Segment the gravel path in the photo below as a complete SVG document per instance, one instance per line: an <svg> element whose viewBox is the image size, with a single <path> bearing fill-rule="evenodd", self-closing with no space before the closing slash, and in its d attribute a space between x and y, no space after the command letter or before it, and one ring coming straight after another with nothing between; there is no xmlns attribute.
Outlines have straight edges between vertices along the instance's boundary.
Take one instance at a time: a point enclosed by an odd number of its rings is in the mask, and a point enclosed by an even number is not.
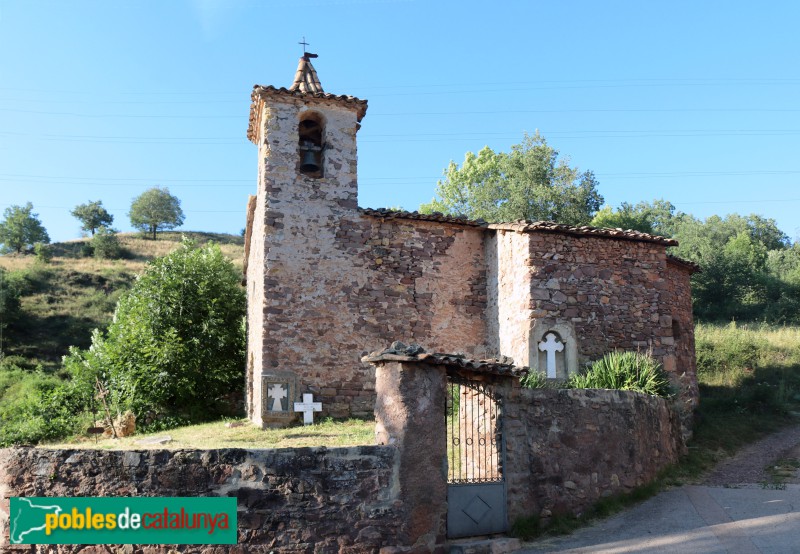
<svg viewBox="0 0 800 554"><path fill-rule="evenodd" d="M712 486L734 486L742 484L757 484L770 481L770 476L765 472L765 468L772 464L786 453L800 445L800 425L794 425L776 432L741 450L731 458L719 463L706 478L702 484Z"/></svg>

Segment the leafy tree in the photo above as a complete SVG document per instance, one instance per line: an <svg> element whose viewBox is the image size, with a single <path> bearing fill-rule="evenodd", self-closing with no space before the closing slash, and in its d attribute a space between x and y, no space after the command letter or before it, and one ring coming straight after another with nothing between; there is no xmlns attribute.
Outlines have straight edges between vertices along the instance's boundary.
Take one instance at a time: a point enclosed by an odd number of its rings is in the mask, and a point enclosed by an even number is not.
<svg viewBox="0 0 800 554"><path fill-rule="evenodd" d="M624 201L616 211L609 206L605 207L598 212L592 220L591 226L629 229L665 236L673 236L677 222L686 215L676 211L675 205L662 199L651 202L639 202L635 206Z"/></svg>
<svg viewBox="0 0 800 554"><path fill-rule="evenodd" d="M588 224L604 200L597 190L597 182L592 171L579 172L578 168L569 166L568 159L559 159L559 152L547 144L545 139L537 133L532 136L526 135L521 143L513 146L510 153L496 152L486 146L476 154L468 152L461 167L451 161L444 173L444 179L437 182L436 198L419 208L423 213L440 212L493 222L519 220L548 220L577 225Z"/></svg>
<svg viewBox="0 0 800 554"><path fill-rule="evenodd" d="M218 246L211 244L199 249L185 239L183 245L172 253L151 263L135 284L119 301L113 321L105 335L95 331L89 351L74 350L64 359L65 367L75 380L90 384L96 376L106 382L118 410L130 409L145 423L198 421L211 419L224 413L228 407L224 396L242 391L245 355L244 317L245 313L245 294L239 283L240 276L231 262L223 256Z"/></svg>
<svg viewBox="0 0 800 554"><path fill-rule="evenodd" d="M181 226L184 220L184 214L180 206L180 200L170 194L167 188L153 187L132 201L129 215L132 226L142 231L151 233L155 241L157 231L171 229Z"/></svg>
<svg viewBox="0 0 800 554"><path fill-rule="evenodd" d="M4 219L0 224L0 244L4 244L4 250L21 253L25 250L32 248L35 243L49 243L50 239L45 229L38 218L38 214L32 213L33 206L29 201L24 207L15 205L4 209Z"/></svg>
<svg viewBox="0 0 800 554"><path fill-rule="evenodd" d="M113 222L113 217L102 205L102 201L92 201L77 206L71 211L71 215L76 218L81 222L81 229L84 231L89 231L93 237L96 230L102 226L110 226Z"/></svg>

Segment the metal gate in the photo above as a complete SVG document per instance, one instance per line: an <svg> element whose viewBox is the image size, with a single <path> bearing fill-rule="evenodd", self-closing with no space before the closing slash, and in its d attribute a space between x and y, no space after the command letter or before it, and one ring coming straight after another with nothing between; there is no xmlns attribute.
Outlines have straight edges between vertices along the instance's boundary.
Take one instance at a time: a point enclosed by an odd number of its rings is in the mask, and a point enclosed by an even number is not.
<svg viewBox="0 0 800 554"><path fill-rule="evenodd" d="M506 491L504 472L505 451L502 430L502 409L501 400L496 394L492 385L455 376L448 376L446 418L448 457L448 504L447 533L449 538L454 538L503 532L507 530Z"/></svg>

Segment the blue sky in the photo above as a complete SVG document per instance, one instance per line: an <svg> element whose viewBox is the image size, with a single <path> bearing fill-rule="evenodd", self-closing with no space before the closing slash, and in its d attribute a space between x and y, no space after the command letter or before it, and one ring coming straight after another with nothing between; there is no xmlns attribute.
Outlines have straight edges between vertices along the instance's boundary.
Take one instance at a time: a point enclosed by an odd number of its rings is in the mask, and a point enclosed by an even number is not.
<svg viewBox="0 0 800 554"><path fill-rule="evenodd" d="M798 60L800 5L794 2L573 1L297 0L48 1L0 0L0 208L31 201L54 241L79 237L79 223L68 214L76 204L100 199L114 215L117 229L130 230L127 213L132 199L150 186L164 186L181 199L186 218L183 229L238 233L244 226L247 195L255 192L256 148L245 139L251 89L254 84L290 85L302 48L298 43L305 35L325 91L370 100L359 138L360 206L416 208L431 198L445 165L485 146L504 151L537 129L576 166L595 171L607 204L664 198L698 217L736 212L771 217L794 240L800 235L800 67Z"/></svg>

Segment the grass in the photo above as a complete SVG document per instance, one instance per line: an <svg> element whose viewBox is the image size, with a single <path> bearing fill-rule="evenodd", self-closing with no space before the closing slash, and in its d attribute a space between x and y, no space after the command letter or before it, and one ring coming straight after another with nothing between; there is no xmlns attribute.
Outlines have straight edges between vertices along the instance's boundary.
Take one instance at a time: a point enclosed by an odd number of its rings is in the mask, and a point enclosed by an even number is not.
<svg viewBox="0 0 800 554"><path fill-rule="evenodd" d="M118 439L96 439L89 437L81 437L70 441L37 445L41 448L66 449L93 449L116 450L151 449L190 449L246 448L250 449L269 448L293 448L315 446L337 447L371 445L375 442L374 433L375 421L352 419L338 422L328 418L311 426L300 426L281 429L262 429L253 425L246 420L224 421L180 427L157 433L144 434ZM141 440L168 436L173 440L165 444L140 444ZM238 424L231 427L226 425L232 423Z"/></svg>
<svg viewBox="0 0 800 554"><path fill-rule="evenodd" d="M52 262L42 263L33 256L0 255L0 266L7 270L21 273L24 277L25 287L21 300L22 316L6 333L0 350L7 355L25 358L29 367L39 366L48 371L57 371L62 356L66 354L69 346L89 347L92 328L106 328L110 321L119 296L133 284L137 274L142 272L149 261L169 253L179 245L183 234L202 244L212 241L220 245L223 254L232 260L237 267L241 267L243 258L243 237L233 235L191 232L165 232L155 241L143 238L138 234L119 234L125 258L116 260L98 260L84 254L89 238L54 244Z"/></svg>

